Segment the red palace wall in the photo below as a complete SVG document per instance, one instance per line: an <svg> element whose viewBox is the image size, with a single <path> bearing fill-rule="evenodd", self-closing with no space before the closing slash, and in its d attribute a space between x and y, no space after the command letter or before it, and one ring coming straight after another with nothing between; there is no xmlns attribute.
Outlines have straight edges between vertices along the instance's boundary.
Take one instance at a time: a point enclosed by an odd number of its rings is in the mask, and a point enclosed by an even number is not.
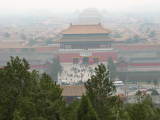
<svg viewBox="0 0 160 120"><path fill-rule="evenodd" d="M160 66L160 63L131 63L133 64L129 64L129 66L138 66L136 67L141 66L158 66L156 67Z"/></svg>
<svg viewBox="0 0 160 120"><path fill-rule="evenodd" d="M99 58L99 62L106 62L109 57L110 59L110 57L114 60L118 59L117 58L117 53L115 52L93 52L91 56L89 56L89 61L92 62L93 62L93 58ZM73 58L79 58L80 61L83 61L81 60L85 57L84 56L80 56L80 53L60 53L59 55L59 59L61 63L73 63Z"/></svg>
<svg viewBox="0 0 160 120"><path fill-rule="evenodd" d="M62 53L64 54L59 54L59 59L61 63L69 63L73 62L73 58L77 57L80 58L80 54L78 53Z"/></svg>

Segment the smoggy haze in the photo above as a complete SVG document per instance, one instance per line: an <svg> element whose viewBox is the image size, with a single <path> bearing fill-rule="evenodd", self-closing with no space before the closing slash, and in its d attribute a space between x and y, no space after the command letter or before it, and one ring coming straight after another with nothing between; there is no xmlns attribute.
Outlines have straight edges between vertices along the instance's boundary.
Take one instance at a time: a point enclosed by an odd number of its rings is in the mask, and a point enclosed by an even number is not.
<svg viewBox="0 0 160 120"><path fill-rule="evenodd" d="M116 11L133 12L143 12L147 11L151 12L160 11L159 5L160 7L160 1L158 0L93 0L95 1L91 0L0 0L0 7L1 13L10 12L19 12L28 11L32 10L39 9L51 10L56 12L58 11L62 12L67 11L73 11L79 9L79 10L87 8L92 8L105 9L109 11Z"/></svg>

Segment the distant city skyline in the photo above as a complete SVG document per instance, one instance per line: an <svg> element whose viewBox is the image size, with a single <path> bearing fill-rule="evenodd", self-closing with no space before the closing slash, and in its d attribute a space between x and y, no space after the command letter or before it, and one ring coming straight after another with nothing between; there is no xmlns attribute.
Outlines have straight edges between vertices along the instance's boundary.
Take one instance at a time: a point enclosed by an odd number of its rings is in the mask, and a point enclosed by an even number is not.
<svg viewBox="0 0 160 120"><path fill-rule="evenodd" d="M1 0L0 3L0 9L1 13L22 12L36 10L50 10L54 12L67 12L89 8L95 8L103 10L111 11L116 12L147 12L145 11L153 12L160 11L159 5L160 7L160 1L158 0L93 0L95 1L91 0Z"/></svg>

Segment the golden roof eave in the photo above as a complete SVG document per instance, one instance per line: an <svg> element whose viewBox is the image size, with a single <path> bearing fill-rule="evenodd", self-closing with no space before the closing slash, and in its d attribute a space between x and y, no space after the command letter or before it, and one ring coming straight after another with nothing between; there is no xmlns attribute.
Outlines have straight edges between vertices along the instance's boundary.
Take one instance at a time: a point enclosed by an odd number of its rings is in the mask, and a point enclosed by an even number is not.
<svg viewBox="0 0 160 120"><path fill-rule="evenodd" d="M72 25L68 28L66 30L62 31L62 34L107 34L111 33L111 31L102 27L101 24L97 24L95 25Z"/></svg>

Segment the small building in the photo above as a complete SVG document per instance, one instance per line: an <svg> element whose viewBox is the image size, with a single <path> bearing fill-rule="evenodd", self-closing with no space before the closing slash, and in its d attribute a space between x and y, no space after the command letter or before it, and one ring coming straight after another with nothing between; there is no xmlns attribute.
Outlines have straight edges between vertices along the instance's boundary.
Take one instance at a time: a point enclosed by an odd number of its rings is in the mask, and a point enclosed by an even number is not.
<svg viewBox="0 0 160 120"><path fill-rule="evenodd" d="M63 91L62 90L62 95L68 103L72 102L74 99L78 99L79 98L83 95L85 94L86 90L84 86L85 85L65 85L61 86L61 87Z"/></svg>

